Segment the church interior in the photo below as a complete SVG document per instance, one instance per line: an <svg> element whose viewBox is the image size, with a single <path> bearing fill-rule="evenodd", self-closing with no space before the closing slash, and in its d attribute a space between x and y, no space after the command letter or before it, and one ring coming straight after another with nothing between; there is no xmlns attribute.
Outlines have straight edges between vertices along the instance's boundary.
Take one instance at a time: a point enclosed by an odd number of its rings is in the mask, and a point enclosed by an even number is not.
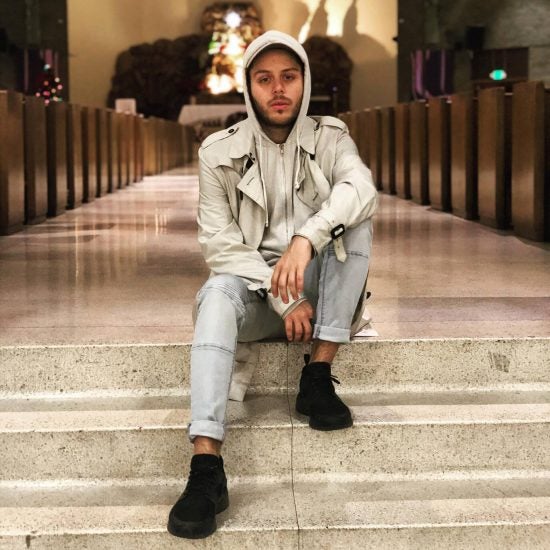
<svg viewBox="0 0 550 550"><path fill-rule="evenodd" d="M546 0L260 0L236 2L205 0L0 0L0 549L324 548L550 549L550 39L550 3ZM243 56L249 43L270 29L285 32L302 43L311 67L311 117L335 117L344 122L379 192L363 330L338 352L334 367L354 417L354 427L336 432L312 431L292 406L307 345L273 338L254 347L256 369L248 375L245 400L229 402L224 456L232 499L230 508L218 515L218 531L203 542L178 540L166 532L166 518L185 481L192 451L186 433L191 408L189 367L193 341L195 296L210 274L197 239L200 143L246 118ZM247 361L236 360L234 376Z"/></svg>

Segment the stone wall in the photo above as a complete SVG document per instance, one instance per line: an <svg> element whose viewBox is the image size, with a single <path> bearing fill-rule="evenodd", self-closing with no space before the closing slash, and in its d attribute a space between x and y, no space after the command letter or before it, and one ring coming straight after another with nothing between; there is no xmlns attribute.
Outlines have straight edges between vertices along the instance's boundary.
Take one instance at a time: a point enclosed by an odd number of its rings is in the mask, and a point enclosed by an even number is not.
<svg viewBox="0 0 550 550"><path fill-rule="evenodd" d="M550 35L548 30L550 26L550 2L546 0L485 0L481 3L477 0L440 0L439 10L440 37L444 47L452 47L458 42L463 41L466 26L485 26L484 49L493 49L523 47L529 47L529 79L542 80L550 85ZM469 60L459 55L457 69L464 71L464 66ZM464 87L465 74L458 81L459 87Z"/></svg>
<svg viewBox="0 0 550 550"><path fill-rule="evenodd" d="M550 86L550 0L399 0L399 100L406 100L410 84L409 54L413 49L430 46L441 48L456 48L455 61L455 87L457 91L470 89L470 54L464 47L465 32L468 26L485 26L484 49L493 49L524 47L529 47L529 78L533 80L543 80Z"/></svg>

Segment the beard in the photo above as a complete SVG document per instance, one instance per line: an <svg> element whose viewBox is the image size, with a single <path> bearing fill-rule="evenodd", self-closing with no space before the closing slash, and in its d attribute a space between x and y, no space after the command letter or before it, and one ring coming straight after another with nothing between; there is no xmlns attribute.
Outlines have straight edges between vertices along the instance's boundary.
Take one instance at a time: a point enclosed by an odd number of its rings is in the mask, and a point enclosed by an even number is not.
<svg viewBox="0 0 550 550"><path fill-rule="evenodd" d="M284 119L276 119L270 116L266 110L259 106L253 97L251 95L252 105L259 123L263 128L284 129L291 129L294 125L298 117L301 104L301 102L295 105L294 106L291 113Z"/></svg>

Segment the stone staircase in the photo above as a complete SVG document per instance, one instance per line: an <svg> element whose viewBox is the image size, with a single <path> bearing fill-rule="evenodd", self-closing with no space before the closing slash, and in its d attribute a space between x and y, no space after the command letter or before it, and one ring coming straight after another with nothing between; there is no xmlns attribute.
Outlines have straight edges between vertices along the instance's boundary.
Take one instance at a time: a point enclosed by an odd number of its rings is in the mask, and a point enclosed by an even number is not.
<svg viewBox="0 0 550 550"><path fill-rule="evenodd" d="M203 541L179 540L165 533L168 510L183 489L192 449L185 432L189 413L188 378L189 345L0 347L0 549L179 549L183 548L424 549L550 549L550 338L519 339L358 341L342 349L335 370L342 382L340 393L353 408L354 428L330 433L313 431L294 411L295 390L302 362L303 346L280 343L262 343L259 368L244 403L230 403L228 418L231 428L223 453L230 482L230 509L218 516L218 532Z"/></svg>

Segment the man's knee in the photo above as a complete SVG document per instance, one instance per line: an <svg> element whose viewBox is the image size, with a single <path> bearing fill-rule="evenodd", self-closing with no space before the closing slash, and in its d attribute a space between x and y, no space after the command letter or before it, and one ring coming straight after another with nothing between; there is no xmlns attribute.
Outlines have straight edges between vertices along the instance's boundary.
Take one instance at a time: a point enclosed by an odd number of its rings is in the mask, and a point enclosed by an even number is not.
<svg viewBox="0 0 550 550"><path fill-rule="evenodd" d="M217 298L227 299L240 310L244 309L246 302L247 286L244 280L237 276L228 274L220 274L209 278L197 294L197 305L199 308L206 298L218 299Z"/></svg>

